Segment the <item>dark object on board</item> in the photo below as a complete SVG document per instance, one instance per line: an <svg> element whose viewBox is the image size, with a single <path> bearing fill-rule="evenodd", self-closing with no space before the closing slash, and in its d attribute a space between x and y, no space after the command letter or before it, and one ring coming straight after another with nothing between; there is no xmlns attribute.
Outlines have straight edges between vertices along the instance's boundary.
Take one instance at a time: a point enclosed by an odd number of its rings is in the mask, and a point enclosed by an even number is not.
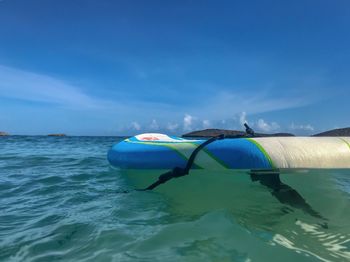
<svg viewBox="0 0 350 262"><path fill-rule="evenodd" d="M247 123L244 123L245 128L246 128L245 132L249 135L253 136L254 138L255 134L255 133L253 129L249 127Z"/></svg>
<svg viewBox="0 0 350 262"><path fill-rule="evenodd" d="M328 131L313 135L311 136L330 136L334 137L341 136L350 136L350 127L346 127L348 128L342 128L330 130Z"/></svg>
<svg viewBox="0 0 350 262"><path fill-rule="evenodd" d="M48 134L48 136L60 137L64 137L67 135L62 133L58 133L56 134Z"/></svg>

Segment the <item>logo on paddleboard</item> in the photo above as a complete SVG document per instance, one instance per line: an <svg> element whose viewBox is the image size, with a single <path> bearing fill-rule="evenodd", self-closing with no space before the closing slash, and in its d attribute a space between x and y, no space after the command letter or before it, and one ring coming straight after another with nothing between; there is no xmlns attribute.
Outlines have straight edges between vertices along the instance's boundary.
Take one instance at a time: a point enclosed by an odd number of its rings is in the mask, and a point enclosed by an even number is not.
<svg viewBox="0 0 350 262"><path fill-rule="evenodd" d="M140 140L149 141L154 141L161 140L157 137L151 136L143 136L145 137L140 137Z"/></svg>
<svg viewBox="0 0 350 262"><path fill-rule="evenodd" d="M175 143L188 142L188 140L176 137L169 137L168 135L157 133L147 133L143 134L137 135L134 137L139 141L148 141L153 142L151 141L164 142L171 142ZM192 142L194 141L193 139Z"/></svg>

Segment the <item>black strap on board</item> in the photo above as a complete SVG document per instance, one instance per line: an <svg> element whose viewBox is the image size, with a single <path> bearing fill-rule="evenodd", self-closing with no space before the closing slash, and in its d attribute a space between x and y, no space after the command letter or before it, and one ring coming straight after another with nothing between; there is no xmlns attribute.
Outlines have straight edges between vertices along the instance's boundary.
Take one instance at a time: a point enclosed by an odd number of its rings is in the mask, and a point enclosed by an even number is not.
<svg viewBox="0 0 350 262"><path fill-rule="evenodd" d="M173 178L176 178L184 176L189 174L189 172L192 167L194 163L194 161L198 153L206 146L211 143L215 141L224 139L226 138L225 134L220 134L220 135L213 137L212 137L203 143L201 144L193 151L188 160L185 168L177 167L176 167L169 171L159 176L157 181L152 184L146 188L142 189L138 189L138 191L143 191L152 190L162 184L165 183ZM253 129L249 127L247 123L244 124L244 125L246 129L246 135L237 136L236 138L243 137L248 137L246 136L254 137L255 133Z"/></svg>
<svg viewBox="0 0 350 262"><path fill-rule="evenodd" d="M159 176L157 181L152 184L146 188L144 189L139 189L139 191L143 191L152 190L162 184L172 179L172 178L176 178L184 176L189 174L189 170L190 170L194 163L194 161L198 153L206 146L211 143L215 141L224 139L226 135L223 134L216 136L209 139L203 143L201 144L193 151L188 160L185 168L177 167L176 167L169 171Z"/></svg>

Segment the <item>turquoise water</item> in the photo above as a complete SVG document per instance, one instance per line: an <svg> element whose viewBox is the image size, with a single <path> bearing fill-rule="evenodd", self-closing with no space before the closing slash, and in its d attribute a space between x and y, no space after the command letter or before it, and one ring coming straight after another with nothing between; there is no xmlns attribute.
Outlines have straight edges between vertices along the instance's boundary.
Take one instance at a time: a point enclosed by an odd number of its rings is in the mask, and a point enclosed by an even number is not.
<svg viewBox="0 0 350 262"><path fill-rule="evenodd" d="M158 172L123 172L109 168L105 152L119 139L110 137L39 137L14 136L0 138L0 261L247 261L350 261L350 172L345 170L282 173L281 180L296 189L323 218L316 218L299 208L279 203L264 186L250 180L246 173L223 172L214 174L203 171L193 171L190 176L172 181L155 192L145 192L133 191L131 185L137 177L157 176Z"/></svg>

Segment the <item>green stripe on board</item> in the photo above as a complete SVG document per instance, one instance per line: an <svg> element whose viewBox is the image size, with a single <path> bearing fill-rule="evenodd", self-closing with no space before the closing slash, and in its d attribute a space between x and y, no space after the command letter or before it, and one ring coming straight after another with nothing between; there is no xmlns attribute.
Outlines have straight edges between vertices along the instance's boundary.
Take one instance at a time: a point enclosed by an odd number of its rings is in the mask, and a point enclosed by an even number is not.
<svg viewBox="0 0 350 262"><path fill-rule="evenodd" d="M259 148L259 149L263 154L268 161L271 167L271 168L275 168L275 166L272 160L266 151L258 142L251 138L244 138L247 140L251 142Z"/></svg>
<svg viewBox="0 0 350 262"><path fill-rule="evenodd" d="M346 143L350 150L350 143L344 139L342 138L338 138L341 140Z"/></svg>
<svg viewBox="0 0 350 262"><path fill-rule="evenodd" d="M220 159L218 158L206 149L204 147L202 150L209 156L223 167L227 169L230 169L230 167Z"/></svg>
<svg viewBox="0 0 350 262"><path fill-rule="evenodd" d="M173 150L174 151L184 158L186 161L188 160L186 156L179 150L172 145L163 145L166 147ZM204 169L204 168L195 163L193 163L194 166L200 169Z"/></svg>
<svg viewBox="0 0 350 262"><path fill-rule="evenodd" d="M202 151L204 152L211 158L224 168L226 169L230 169L230 167L220 159L218 158L210 152L206 149L208 148L203 148ZM200 145L198 144L193 142L189 142L192 144L193 144L193 145L198 147Z"/></svg>

